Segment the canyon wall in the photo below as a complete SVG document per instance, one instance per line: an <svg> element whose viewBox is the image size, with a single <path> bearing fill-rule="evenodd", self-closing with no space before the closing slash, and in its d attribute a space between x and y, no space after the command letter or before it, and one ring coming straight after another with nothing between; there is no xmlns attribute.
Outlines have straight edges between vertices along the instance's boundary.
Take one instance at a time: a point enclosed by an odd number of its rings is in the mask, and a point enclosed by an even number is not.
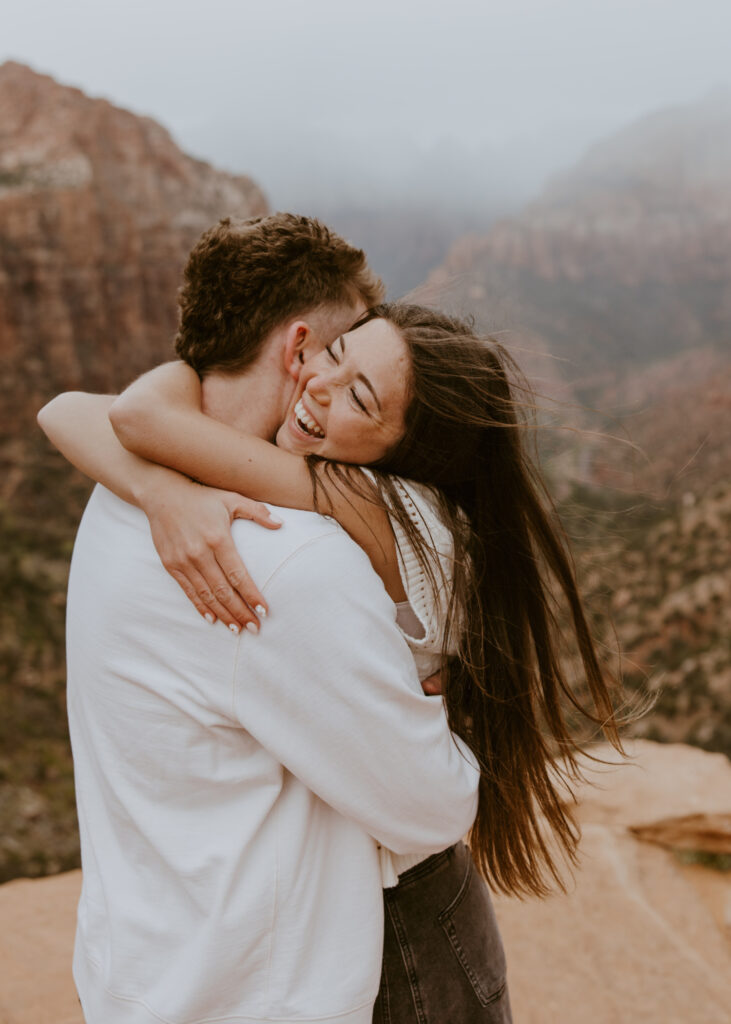
<svg viewBox="0 0 731 1024"><path fill-rule="evenodd" d="M0 538L0 585L5 596L0 616L0 881L23 874L49 874L78 864L78 838L65 710L64 617L66 580L74 532L90 486L53 451L35 424L35 413L53 394L66 389L116 391L142 371L173 355L177 291L186 254L201 232L224 215L251 216L267 212L264 194L250 178L223 173L181 152L164 127L11 62L0 66Z"/></svg>
<svg viewBox="0 0 731 1024"><path fill-rule="evenodd" d="M539 448L576 555L582 589L595 629L608 650L622 653L612 661L630 687L656 693L656 710L633 728L651 739L692 742L731 754L731 659L727 642L731 620L731 93L720 91L696 103L653 113L594 146L581 161L551 182L539 198L514 217L501 220L487 232L463 237L417 293L422 299L473 315L509 348L538 390Z"/></svg>
<svg viewBox="0 0 731 1024"><path fill-rule="evenodd" d="M40 404L57 391L76 387L101 390L117 389L136 374L170 355L176 320L176 295L185 254L204 229L224 215L250 216L265 213L268 205L261 191L250 178L225 174L182 153L164 127L11 62L0 67L0 352L5 370L0 378L0 433L16 432L18 416L26 423Z"/></svg>

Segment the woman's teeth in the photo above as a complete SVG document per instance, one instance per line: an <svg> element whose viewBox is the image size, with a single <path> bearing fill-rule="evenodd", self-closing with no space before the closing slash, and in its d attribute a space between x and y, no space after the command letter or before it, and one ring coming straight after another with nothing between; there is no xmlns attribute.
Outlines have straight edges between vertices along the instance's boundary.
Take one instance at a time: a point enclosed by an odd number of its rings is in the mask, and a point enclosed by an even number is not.
<svg viewBox="0 0 731 1024"><path fill-rule="evenodd" d="M317 423L308 413L301 399L295 405L294 411L297 424L304 432L312 436L320 438L324 438L324 433Z"/></svg>

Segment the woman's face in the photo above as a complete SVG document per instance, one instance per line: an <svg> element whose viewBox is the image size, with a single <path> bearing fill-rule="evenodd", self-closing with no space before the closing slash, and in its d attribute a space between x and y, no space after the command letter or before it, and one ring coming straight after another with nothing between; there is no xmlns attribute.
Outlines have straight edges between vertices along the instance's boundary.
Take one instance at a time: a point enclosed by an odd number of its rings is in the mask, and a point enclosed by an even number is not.
<svg viewBox="0 0 731 1024"><path fill-rule="evenodd" d="M278 446L296 454L313 454L336 461L362 465L374 463L383 457L404 434L410 364L406 345L396 328L386 320L375 319L337 339L322 352L310 358L303 367L284 422L277 433L276 442Z"/></svg>

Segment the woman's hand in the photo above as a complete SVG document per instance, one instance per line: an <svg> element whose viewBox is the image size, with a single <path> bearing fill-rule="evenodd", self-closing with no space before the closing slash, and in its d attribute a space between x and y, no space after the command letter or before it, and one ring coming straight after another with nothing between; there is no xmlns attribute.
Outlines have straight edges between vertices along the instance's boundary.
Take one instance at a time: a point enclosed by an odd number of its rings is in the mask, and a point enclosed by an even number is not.
<svg viewBox="0 0 731 1024"><path fill-rule="evenodd" d="M443 685L442 672L438 672L421 681L422 689L425 695L430 696L436 696L442 694Z"/></svg>
<svg viewBox="0 0 731 1024"><path fill-rule="evenodd" d="M231 538L231 524L235 518L249 519L269 529L279 528L281 521L271 515L266 505L235 493L201 486L183 478L178 486L154 490L140 502L150 522L152 538L163 565L178 583L201 615L212 623L219 619L237 634L243 626L255 634L269 609L245 567Z"/></svg>

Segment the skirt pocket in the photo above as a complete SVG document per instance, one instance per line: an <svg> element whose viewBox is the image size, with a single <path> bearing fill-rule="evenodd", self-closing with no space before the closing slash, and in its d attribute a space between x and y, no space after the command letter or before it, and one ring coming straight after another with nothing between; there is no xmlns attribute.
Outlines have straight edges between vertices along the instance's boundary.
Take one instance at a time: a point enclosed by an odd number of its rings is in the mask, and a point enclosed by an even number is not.
<svg viewBox="0 0 731 1024"><path fill-rule="evenodd" d="M506 960L503 946L489 893L486 886L477 873L470 854L466 851L466 870L460 890L450 905L438 915L438 920L480 1003L487 1006L499 1000L506 988Z"/></svg>

